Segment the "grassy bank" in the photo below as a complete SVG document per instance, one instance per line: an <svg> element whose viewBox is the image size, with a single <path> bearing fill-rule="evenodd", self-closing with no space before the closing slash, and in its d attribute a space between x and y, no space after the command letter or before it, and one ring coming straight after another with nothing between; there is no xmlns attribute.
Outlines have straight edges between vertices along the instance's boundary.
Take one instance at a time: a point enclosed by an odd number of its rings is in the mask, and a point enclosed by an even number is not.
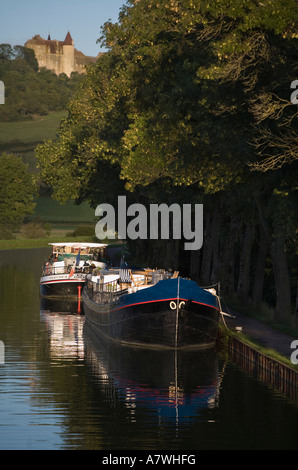
<svg viewBox="0 0 298 470"><path fill-rule="evenodd" d="M229 309L240 313L248 317L253 318L273 328L291 336L296 336L298 339L298 318L293 315L287 324L277 323L276 321L274 309L263 303L255 307L247 303L242 303L240 299L234 296L235 297L227 298L225 300L225 304L228 305Z"/></svg>
<svg viewBox="0 0 298 470"><path fill-rule="evenodd" d="M297 371L298 371L298 365L293 364L289 359L281 354L275 350L264 346L256 341L256 340L241 332L236 332L232 330L226 328L224 325L220 324L219 344L222 351L225 351L227 348L229 337L235 337L261 354L271 358L273 360L281 363Z"/></svg>
<svg viewBox="0 0 298 470"><path fill-rule="evenodd" d="M57 201L49 197L38 197L34 213L34 215L30 218L39 217L37 218L44 222L57 223L70 223L74 224L83 223L93 223L95 227L96 218L95 217L95 212L86 201L78 205L74 203L76 202L69 200L65 204L61 204Z"/></svg>
<svg viewBox="0 0 298 470"><path fill-rule="evenodd" d="M16 141L16 140L25 144L32 143L54 138L60 123L63 118L67 116L67 111L56 111L35 120L5 122L0 122L0 140L1 144L5 144Z"/></svg>
<svg viewBox="0 0 298 470"><path fill-rule="evenodd" d="M93 236L49 236L44 238L29 239L24 238L9 240L0 240L0 250L23 249L27 249L44 247L48 247L49 243L60 242L82 242L99 243L103 243L109 245L116 245L124 248L125 246L122 241L114 240L98 240Z"/></svg>
<svg viewBox="0 0 298 470"><path fill-rule="evenodd" d="M44 247L48 247L49 243L58 242L76 242L74 241L80 242L84 241L85 242L94 242L94 237L88 237L51 237L32 239L24 239L2 240L0 242L0 250L21 249L26 249Z"/></svg>

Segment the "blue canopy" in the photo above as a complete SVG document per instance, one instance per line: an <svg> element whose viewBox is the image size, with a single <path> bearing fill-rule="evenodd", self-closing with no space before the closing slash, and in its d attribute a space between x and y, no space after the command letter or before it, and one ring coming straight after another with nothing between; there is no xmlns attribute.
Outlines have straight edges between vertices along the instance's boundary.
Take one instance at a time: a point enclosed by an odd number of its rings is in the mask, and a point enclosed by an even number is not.
<svg viewBox="0 0 298 470"><path fill-rule="evenodd" d="M125 295L121 298L119 307L121 308L127 305L167 300L177 300L178 297L180 301L186 301L191 300L194 302L209 306L214 308L219 309L218 300L216 296L209 292L199 287L196 282L178 277L159 281L154 285L150 287L141 289L134 293L130 293Z"/></svg>

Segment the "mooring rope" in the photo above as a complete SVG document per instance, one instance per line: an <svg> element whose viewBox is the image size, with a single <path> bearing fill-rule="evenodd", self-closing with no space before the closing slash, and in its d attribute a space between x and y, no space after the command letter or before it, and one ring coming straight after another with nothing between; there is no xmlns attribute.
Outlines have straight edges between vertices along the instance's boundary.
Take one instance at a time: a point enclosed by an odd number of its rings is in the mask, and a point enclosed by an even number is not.
<svg viewBox="0 0 298 470"><path fill-rule="evenodd" d="M179 297L180 291L179 293L180 283L180 278L178 275L177 290L177 298L176 315L176 322L175 339L175 346L177 349L178 341L178 331L179 313Z"/></svg>

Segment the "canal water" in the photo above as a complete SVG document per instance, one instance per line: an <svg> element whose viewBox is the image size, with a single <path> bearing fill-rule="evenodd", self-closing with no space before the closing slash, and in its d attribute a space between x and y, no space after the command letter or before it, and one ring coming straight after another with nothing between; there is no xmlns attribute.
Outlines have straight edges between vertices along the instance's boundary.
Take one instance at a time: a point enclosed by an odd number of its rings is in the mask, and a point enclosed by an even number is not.
<svg viewBox="0 0 298 470"><path fill-rule="evenodd" d="M0 450L106 450L188 451L234 449L297 449L298 406L248 375L237 366L214 352L202 352L178 354L173 352L139 351L102 343L85 324L81 304L63 301L59 304L41 304L39 293L39 280L42 262L49 253L48 249L30 249L24 250L0 251L0 340L5 357L0 358Z"/></svg>

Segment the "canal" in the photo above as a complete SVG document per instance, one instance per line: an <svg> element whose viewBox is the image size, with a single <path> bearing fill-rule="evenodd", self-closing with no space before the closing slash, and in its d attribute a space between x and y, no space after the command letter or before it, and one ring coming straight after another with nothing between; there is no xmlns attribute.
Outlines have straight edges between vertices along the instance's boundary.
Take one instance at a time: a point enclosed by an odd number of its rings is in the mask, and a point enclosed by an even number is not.
<svg viewBox="0 0 298 470"><path fill-rule="evenodd" d="M84 316L78 303L41 304L39 294L39 280L42 262L50 251L43 249L0 251L0 340L4 348L4 357L0 364L0 450L7 450L184 450L251 450L256 449L293 450L298 448L297 430L298 406L249 375L230 361L214 352L176 353L172 352L138 351L102 343L84 325Z"/></svg>

